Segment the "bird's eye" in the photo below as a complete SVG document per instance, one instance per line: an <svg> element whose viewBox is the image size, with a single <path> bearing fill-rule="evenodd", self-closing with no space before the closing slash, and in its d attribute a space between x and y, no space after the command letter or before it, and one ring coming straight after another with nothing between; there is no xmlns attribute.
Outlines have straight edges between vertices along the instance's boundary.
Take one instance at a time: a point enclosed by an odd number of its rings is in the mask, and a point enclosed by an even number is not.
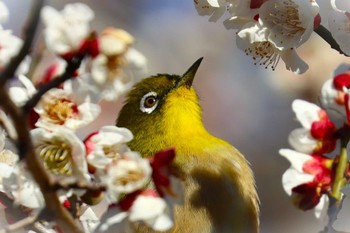
<svg viewBox="0 0 350 233"><path fill-rule="evenodd" d="M150 93L145 94L142 98L140 102L140 109L141 111L149 114L153 112L156 107L157 107L158 103L157 93L153 92L148 92Z"/></svg>

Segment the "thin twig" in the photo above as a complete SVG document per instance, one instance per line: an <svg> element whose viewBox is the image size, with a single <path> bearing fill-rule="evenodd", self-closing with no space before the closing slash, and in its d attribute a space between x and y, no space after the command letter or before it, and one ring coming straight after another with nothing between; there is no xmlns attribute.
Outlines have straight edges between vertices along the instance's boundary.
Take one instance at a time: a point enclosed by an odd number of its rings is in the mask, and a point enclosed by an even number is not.
<svg viewBox="0 0 350 233"><path fill-rule="evenodd" d="M75 179L58 179L52 182L51 186L53 190L58 190L62 189L66 190L71 189L82 189L90 191L104 191L106 190L106 186L105 185L88 182L89 181L80 180L73 178Z"/></svg>
<svg viewBox="0 0 350 233"><path fill-rule="evenodd" d="M329 30L324 27L325 26L320 25L316 30L315 28L315 32L324 40L331 46L331 48L346 56L348 56L348 55L344 53L341 49L339 45L333 37Z"/></svg>
<svg viewBox="0 0 350 233"><path fill-rule="evenodd" d="M6 227L5 229L1 229L0 232L1 233L14 232L24 228L27 226L31 225L37 220L36 216L29 216L16 222L12 224L7 226Z"/></svg>
<svg viewBox="0 0 350 233"><path fill-rule="evenodd" d="M15 72L22 61L29 52L34 38L39 21L40 17L40 12L43 5L44 4L44 0L36 0L33 4L30 16L28 18L27 23L24 29L24 35L23 40L24 42L17 56L12 59L9 65L4 68L4 69L0 74L0 85L4 85L8 79L12 78L14 76Z"/></svg>
<svg viewBox="0 0 350 233"><path fill-rule="evenodd" d="M26 163L29 170L38 184L44 196L46 207L54 214L56 218L56 222L60 225L64 232L82 232L80 225L74 220L70 214L62 205L57 195L57 193L52 190L52 182L50 177L41 160L35 152L33 146L29 132L28 124L24 115L17 106L13 103L8 94L4 86L0 86L0 105L9 115L13 120L16 131L18 136L17 145L19 156L22 159L26 159Z"/></svg>
<svg viewBox="0 0 350 233"><path fill-rule="evenodd" d="M64 73L61 75L53 79L49 82L45 84L43 84L33 96L27 102L22 108L23 111L26 116L31 110L31 109L35 107L45 93L51 89L59 86L67 80L73 77L74 76L74 72L80 67L81 63L85 56L83 55L78 55L80 56L76 56L71 60L68 63Z"/></svg>

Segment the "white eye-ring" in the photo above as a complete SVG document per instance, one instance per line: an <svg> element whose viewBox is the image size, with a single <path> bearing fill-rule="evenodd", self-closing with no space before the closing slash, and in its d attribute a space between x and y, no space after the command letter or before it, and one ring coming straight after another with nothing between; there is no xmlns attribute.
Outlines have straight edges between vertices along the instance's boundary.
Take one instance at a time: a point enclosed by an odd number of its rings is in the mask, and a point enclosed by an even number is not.
<svg viewBox="0 0 350 233"><path fill-rule="evenodd" d="M157 107L158 103L157 93L153 92L148 92L150 93L145 94L142 98L140 102L140 109L141 111L149 114L153 112L156 107Z"/></svg>

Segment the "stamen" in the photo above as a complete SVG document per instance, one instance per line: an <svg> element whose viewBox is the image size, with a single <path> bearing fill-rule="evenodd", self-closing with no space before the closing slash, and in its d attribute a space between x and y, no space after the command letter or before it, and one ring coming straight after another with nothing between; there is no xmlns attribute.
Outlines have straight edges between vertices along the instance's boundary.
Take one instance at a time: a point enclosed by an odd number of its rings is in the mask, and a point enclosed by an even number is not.
<svg viewBox="0 0 350 233"><path fill-rule="evenodd" d="M41 145L36 148L37 153L38 153L43 160L44 164L44 165L48 170L54 174L63 175L71 175L72 173L72 160L71 151L69 147L63 143L59 142L48 142L46 143Z"/></svg>

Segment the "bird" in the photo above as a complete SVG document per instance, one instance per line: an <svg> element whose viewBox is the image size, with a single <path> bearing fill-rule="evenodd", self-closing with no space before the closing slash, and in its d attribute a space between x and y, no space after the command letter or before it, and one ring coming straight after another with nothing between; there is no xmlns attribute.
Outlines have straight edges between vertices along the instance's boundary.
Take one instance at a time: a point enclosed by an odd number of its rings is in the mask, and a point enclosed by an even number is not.
<svg viewBox="0 0 350 233"><path fill-rule="evenodd" d="M250 164L240 152L231 144L213 135L207 131L202 120L202 110L199 102L199 98L192 84L196 73L204 57L200 57L183 75L158 74L144 79L134 85L127 95L116 122L116 126L128 128L133 134L135 138L127 144L131 150L137 151L144 157L150 157L160 151L170 148L175 148L176 153L175 164L185 178L184 183L184 204L175 207L175 223L173 228L167 232L179 233L259 233L259 201L254 176ZM144 229L137 232L153 232Z"/></svg>

